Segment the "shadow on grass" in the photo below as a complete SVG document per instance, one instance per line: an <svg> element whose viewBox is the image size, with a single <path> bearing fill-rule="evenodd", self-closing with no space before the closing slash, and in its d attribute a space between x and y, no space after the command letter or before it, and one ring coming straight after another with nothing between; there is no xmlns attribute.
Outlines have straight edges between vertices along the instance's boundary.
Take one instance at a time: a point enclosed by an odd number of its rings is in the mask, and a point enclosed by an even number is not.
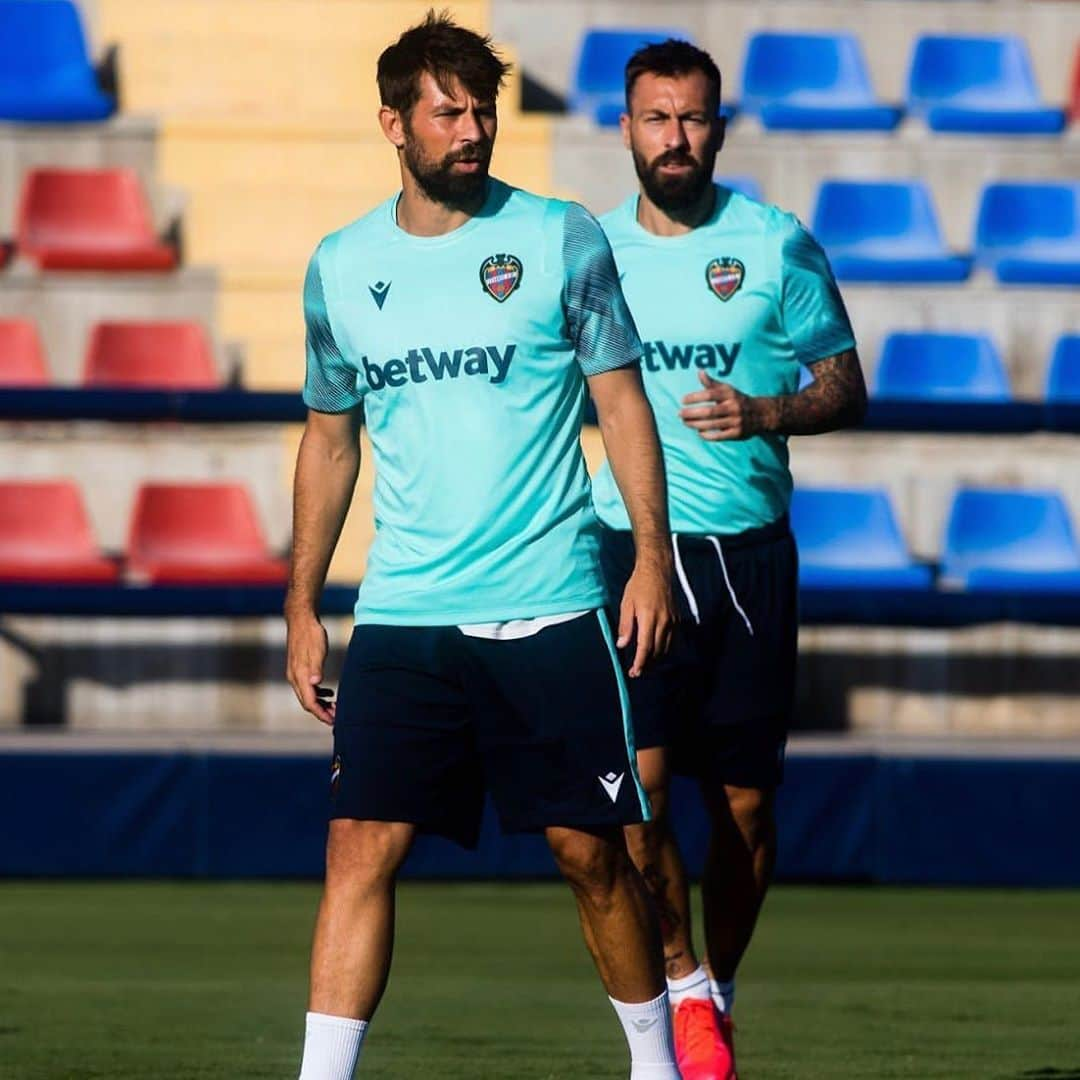
<svg viewBox="0 0 1080 1080"><path fill-rule="evenodd" d="M1061 1068L1047 1066L1040 1068L1026 1070L1012 1075L1008 1080L1080 1080L1080 1066Z"/></svg>

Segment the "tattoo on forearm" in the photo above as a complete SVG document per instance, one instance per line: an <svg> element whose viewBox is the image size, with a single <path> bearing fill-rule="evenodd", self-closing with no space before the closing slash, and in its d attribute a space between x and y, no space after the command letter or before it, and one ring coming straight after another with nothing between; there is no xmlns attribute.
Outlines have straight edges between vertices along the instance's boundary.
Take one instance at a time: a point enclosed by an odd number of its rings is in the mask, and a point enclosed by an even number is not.
<svg viewBox="0 0 1080 1080"><path fill-rule="evenodd" d="M813 364L814 382L799 393L774 398L776 413L775 432L791 435L810 435L858 425L864 416L866 407L866 389L856 350L846 351Z"/></svg>

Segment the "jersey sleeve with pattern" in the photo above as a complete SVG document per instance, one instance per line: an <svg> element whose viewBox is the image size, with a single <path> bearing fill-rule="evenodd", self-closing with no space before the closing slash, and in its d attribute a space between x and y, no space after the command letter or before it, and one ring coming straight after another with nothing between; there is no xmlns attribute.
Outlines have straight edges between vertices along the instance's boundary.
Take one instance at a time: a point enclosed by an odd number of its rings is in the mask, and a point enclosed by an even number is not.
<svg viewBox="0 0 1080 1080"><path fill-rule="evenodd" d="M346 412L359 404L363 396L363 381L357 379L357 370L346 362L334 334L325 292L323 263L326 257L324 245L320 244L309 262L304 284L303 299L306 330L306 370L303 394L305 405L318 412L333 413Z"/></svg>
<svg viewBox="0 0 1080 1080"><path fill-rule="evenodd" d="M563 228L564 304L570 335L580 367L586 377L639 363L643 351L638 332L620 286L614 258L607 238L597 220L581 206L572 203L567 206Z"/></svg>
<svg viewBox="0 0 1080 1080"><path fill-rule="evenodd" d="M799 361L806 366L853 348L855 343L851 324L825 252L805 227L793 219L791 229L784 238L782 256L781 310L784 327Z"/></svg>

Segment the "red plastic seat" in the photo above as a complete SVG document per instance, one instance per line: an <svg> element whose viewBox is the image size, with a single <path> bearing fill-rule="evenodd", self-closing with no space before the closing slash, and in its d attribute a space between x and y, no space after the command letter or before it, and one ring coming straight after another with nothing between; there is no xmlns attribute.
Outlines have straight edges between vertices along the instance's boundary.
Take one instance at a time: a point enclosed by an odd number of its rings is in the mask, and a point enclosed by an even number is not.
<svg viewBox="0 0 1080 1080"><path fill-rule="evenodd" d="M248 491L242 485L226 483L200 483L196 484L148 484L139 489L130 526L127 549L129 571L134 578L156 584L223 583L275 584L284 582L287 575L286 561L271 556Z"/></svg>
<svg viewBox="0 0 1080 1080"><path fill-rule="evenodd" d="M1078 43L1074 55L1071 89L1069 96L1068 110L1072 124L1080 124L1080 43Z"/></svg>
<svg viewBox="0 0 1080 1080"><path fill-rule="evenodd" d="M70 481L0 481L0 579L24 582L112 582L118 577L118 566L101 555L95 542L79 489Z"/></svg>
<svg viewBox="0 0 1080 1080"><path fill-rule="evenodd" d="M42 346L35 324L28 320L18 319L0 320L0 387L35 387L48 385L50 380Z"/></svg>
<svg viewBox="0 0 1080 1080"><path fill-rule="evenodd" d="M89 342L84 369L84 381L87 386L108 387L182 389L214 389L220 385L210 347L202 327L195 322L106 322L95 325Z"/></svg>
<svg viewBox="0 0 1080 1080"><path fill-rule="evenodd" d="M35 260L42 269L134 271L171 270L177 265L176 252L154 236L150 213L136 174L130 169L86 170L42 169L30 171L24 183L17 225L17 245L20 251Z"/></svg>

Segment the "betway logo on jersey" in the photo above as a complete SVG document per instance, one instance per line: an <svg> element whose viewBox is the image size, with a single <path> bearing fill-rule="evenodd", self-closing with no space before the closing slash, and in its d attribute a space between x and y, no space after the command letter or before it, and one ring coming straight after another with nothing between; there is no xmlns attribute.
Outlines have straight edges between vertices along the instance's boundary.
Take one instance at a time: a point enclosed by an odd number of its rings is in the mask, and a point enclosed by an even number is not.
<svg viewBox="0 0 1080 1080"><path fill-rule="evenodd" d="M672 344L659 341L643 342L645 367L654 372L694 369L717 370L720 375L729 375L743 346L741 342L729 344Z"/></svg>
<svg viewBox="0 0 1080 1080"><path fill-rule="evenodd" d="M445 351L436 351L427 347L412 348L401 358L392 358L381 364L371 362L366 356L362 358L363 373L370 390L377 391L386 387L399 388L410 382L423 383L466 376L487 378L490 383L499 384L505 381L516 352L516 345L509 344L501 348L496 345L463 347Z"/></svg>

